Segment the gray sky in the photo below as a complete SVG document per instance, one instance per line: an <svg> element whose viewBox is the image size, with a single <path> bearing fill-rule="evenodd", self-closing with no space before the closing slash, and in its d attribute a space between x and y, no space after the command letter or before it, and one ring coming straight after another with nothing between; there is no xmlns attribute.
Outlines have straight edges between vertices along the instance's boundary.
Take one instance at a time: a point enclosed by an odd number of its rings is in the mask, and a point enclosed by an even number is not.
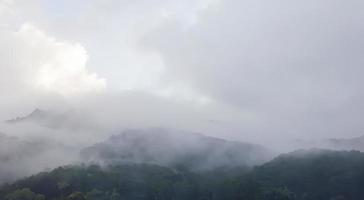
<svg viewBox="0 0 364 200"><path fill-rule="evenodd" d="M309 0L303 1L281 0L121 0L89 1L73 0L56 1L46 0L0 0L0 120L24 115L35 108L63 110L74 109L82 111L104 126L122 125L130 127L163 126L202 132L212 135L266 144L275 141L300 138L350 137L362 135L364 114L363 72L364 60L364 2L357 0Z"/></svg>

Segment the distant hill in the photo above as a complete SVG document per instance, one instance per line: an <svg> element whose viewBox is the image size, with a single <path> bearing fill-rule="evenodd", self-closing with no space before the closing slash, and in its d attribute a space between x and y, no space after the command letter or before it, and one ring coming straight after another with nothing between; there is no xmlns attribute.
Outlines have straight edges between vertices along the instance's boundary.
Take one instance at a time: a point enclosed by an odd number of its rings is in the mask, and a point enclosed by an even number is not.
<svg viewBox="0 0 364 200"><path fill-rule="evenodd" d="M359 151L364 152L364 135L362 136L351 138L331 138L319 140L309 140L311 141L305 140L296 140L292 142L292 146L296 147L296 149L299 148L320 148L324 149L341 150L355 150Z"/></svg>
<svg viewBox="0 0 364 200"><path fill-rule="evenodd" d="M327 146L335 149L344 150L353 150L364 151L364 135L362 136L353 138L343 139L338 139L334 138L328 139L326 141Z"/></svg>
<svg viewBox="0 0 364 200"><path fill-rule="evenodd" d="M108 164L119 163L143 163L156 164L164 166L176 166L181 165L195 169L208 169L221 167L252 166L261 164L269 160L273 157L273 153L263 147L258 145L240 142L234 142L190 132L175 131L164 129L149 129L145 130L129 130L117 135L111 137L105 141L84 149L81 152L81 159L86 162L92 162Z"/></svg>
<svg viewBox="0 0 364 200"><path fill-rule="evenodd" d="M11 124L22 123L27 123L25 122L32 123L36 123L41 125L50 126L57 124L54 122L58 122L60 123L66 119L67 118L64 114L54 113L43 110L37 108L37 109L34 110L29 114L25 116L21 117L17 117L13 119L7 120L6 122Z"/></svg>
<svg viewBox="0 0 364 200"><path fill-rule="evenodd" d="M52 129L56 129L79 130L81 129L86 130L95 129L95 122L91 122L85 115L84 113L80 113L70 110L71 111L62 112L43 110L37 108L29 114L25 116L21 117L16 117L16 118L5 121L6 123L15 125L20 124L26 123L35 124L39 126L46 127Z"/></svg>
<svg viewBox="0 0 364 200"><path fill-rule="evenodd" d="M5 122L12 123L18 123L30 121L40 121L44 120L49 117L50 117L50 114L45 111L39 109L35 109L29 114L23 117L17 117L13 119L8 120Z"/></svg>

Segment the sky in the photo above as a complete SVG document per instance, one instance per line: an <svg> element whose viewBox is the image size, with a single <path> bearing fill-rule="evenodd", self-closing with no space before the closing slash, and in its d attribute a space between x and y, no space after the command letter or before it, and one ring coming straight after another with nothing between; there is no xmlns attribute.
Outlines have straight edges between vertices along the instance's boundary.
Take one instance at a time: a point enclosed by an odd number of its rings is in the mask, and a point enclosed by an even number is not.
<svg viewBox="0 0 364 200"><path fill-rule="evenodd" d="M122 0L87 1L75 0L54 1L50 0L0 0L0 119L4 120L26 115L36 108L60 111L75 110L79 120L90 120L102 126L115 128L166 127L194 131L225 138L264 144L300 139L356 137L362 135L364 114L363 74L364 70L364 16L363 12L364 2L359 0L309 0L303 1L281 0Z"/></svg>

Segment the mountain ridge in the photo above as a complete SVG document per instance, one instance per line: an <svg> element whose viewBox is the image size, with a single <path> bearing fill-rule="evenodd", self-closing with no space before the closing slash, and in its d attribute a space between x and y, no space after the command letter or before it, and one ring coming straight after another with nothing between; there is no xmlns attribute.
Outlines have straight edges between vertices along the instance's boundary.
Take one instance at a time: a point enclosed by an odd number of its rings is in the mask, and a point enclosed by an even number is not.
<svg viewBox="0 0 364 200"><path fill-rule="evenodd" d="M110 138L103 142L98 143L82 150L80 154L82 160L86 162L107 163L145 163L156 164L164 166L170 166L183 164L195 169L208 169L217 167L238 166L253 166L267 161L273 157L273 153L263 146L247 143L230 141L218 138L203 135L197 133L173 131L159 128L160 129L135 130L137 129L124 131L120 134L111 136Z"/></svg>

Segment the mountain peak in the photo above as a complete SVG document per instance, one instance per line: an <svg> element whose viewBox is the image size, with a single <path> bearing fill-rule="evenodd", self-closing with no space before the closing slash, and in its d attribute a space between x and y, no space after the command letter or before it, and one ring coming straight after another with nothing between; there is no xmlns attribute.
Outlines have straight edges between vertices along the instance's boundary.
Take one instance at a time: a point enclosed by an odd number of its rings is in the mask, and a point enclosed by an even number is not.
<svg viewBox="0 0 364 200"><path fill-rule="evenodd" d="M35 109L29 114L25 116L21 117L17 117L13 119L8 120L5 122L11 123L15 123L27 121L32 120L44 118L47 114L47 112L41 109L37 108Z"/></svg>
<svg viewBox="0 0 364 200"><path fill-rule="evenodd" d="M156 164L164 166L178 166L183 165L191 169L210 169L222 167L252 166L263 163L272 158L272 153L267 149L258 145L240 142L234 142L201 134L183 131L179 131L163 129L148 129L144 130L127 130L118 135L112 136L107 140L84 149L80 152L84 162L99 162L107 164L122 163L143 163Z"/></svg>

